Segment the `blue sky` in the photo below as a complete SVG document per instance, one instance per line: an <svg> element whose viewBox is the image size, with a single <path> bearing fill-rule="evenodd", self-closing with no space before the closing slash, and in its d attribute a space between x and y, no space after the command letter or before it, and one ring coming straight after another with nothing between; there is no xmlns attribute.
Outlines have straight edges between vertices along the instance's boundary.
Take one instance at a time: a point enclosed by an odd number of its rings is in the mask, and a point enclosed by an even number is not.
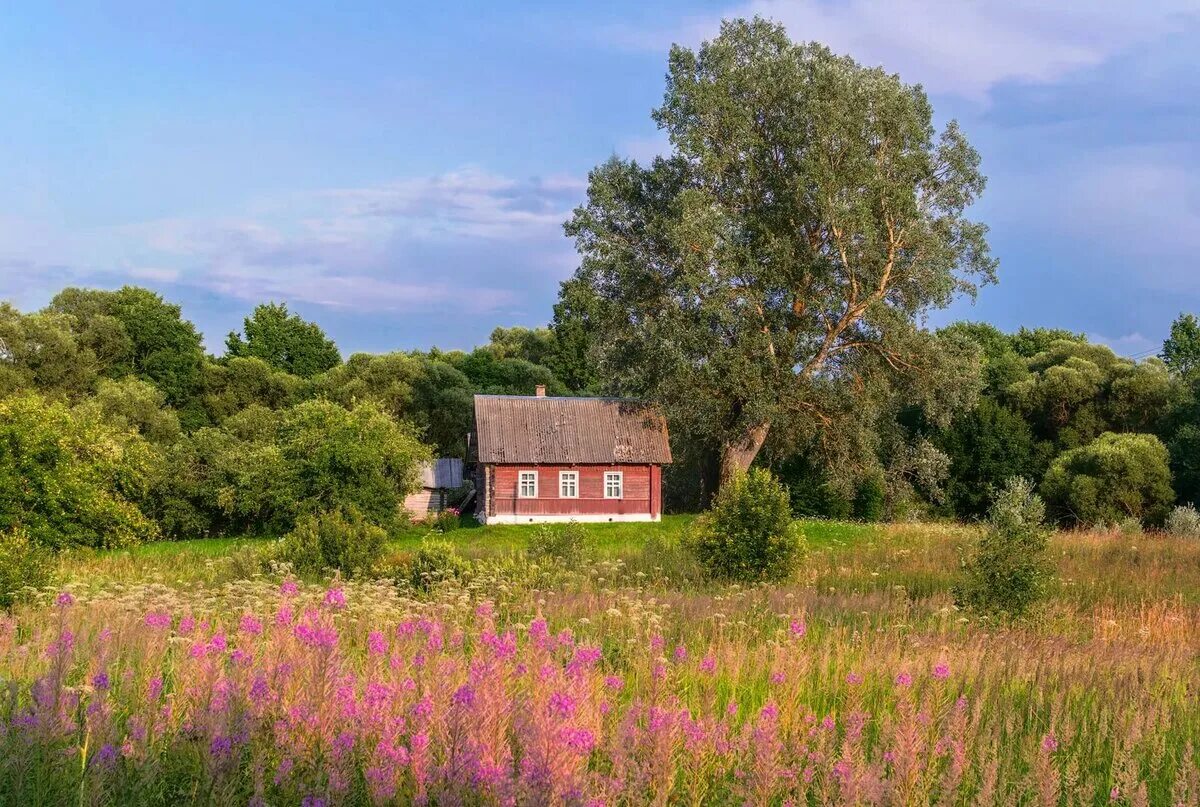
<svg viewBox="0 0 1200 807"><path fill-rule="evenodd" d="M9 5L0 23L0 297L34 310L64 285L146 285L181 303L215 352L257 301L280 299L326 328L345 352L481 344L494 325L543 324L576 256L560 225L584 194L587 170L614 153L645 159L668 147L648 115L661 100L667 50L673 41L693 45L714 34L721 18L759 13L783 22L795 39L815 39L927 87L940 121L956 117L981 153L990 187L973 214L989 224L1001 282L931 320L984 319L1001 326L1051 325L1085 332L1128 355L1157 350L1172 317L1200 309L1200 11L1198 0L994 2L900 0L602 3L573 1L520 3L368 4L127 3Z"/></svg>

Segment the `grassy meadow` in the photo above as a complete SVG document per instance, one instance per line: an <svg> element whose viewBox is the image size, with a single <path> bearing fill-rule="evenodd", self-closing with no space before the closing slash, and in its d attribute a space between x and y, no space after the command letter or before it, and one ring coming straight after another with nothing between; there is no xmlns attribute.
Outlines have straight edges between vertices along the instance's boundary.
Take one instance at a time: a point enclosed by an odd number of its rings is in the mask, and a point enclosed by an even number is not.
<svg viewBox="0 0 1200 807"><path fill-rule="evenodd" d="M63 556L59 586L0 616L0 803L373 804L1198 804L1200 794L1200 543L1152 534L1060 533L1050 541L1055 573L1049 596L1034 618L1017 625L988 622L955 610L950 590L973 529L943 524L867 525L805 521L807 554L795 579L773 586L741 587L706 584L680 542L689 518L676 516L655 525L588 525L593 545L582 563L533 562L525 551L533 527L463 528L446 536L475 566L464 578L417 592L385 581L296 580L284 570L263 571L259 542L193 541ZM402 565L428 533L416 526L388 544L388 561Z"/></svg>

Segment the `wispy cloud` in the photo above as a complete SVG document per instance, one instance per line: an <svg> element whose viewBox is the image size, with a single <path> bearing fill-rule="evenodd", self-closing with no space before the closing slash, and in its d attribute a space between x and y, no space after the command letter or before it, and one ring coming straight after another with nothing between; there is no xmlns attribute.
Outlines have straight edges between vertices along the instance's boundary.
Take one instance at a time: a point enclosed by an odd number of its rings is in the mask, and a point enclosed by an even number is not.
<svg viewBox="0 0 1200 807"><path fill-rule="evenodd" d="M675 27L653 30L613 27L604 31L609 41L619 45L661 51L674 42L693 46L717 33L721 18L763 16L782 22L794 39L821 41L868 64L882 64L911 81L919 81L934 93L949 93L981 101L994 86L1006 82L1050 82L1078 69L1096 66L1122 50L1166 35L1197 19L1195 0L1156 0L1135 4L1113 0L1082 2L1066 0L992 2L988 0L855 0L835 4L822 0L755 0L732 5L719 14L691 19Z"/></svg>
<svg viewBox="0 0 1200 807"><path fill-rule="evenodd" d="M185 217L133 223L91 232L53 233L45 231L34 241L17 237L17 223L5 228L8 239L0 258L35 275L23 288L74 282L149 282L191 287L221 296L251 302L272 298L365 312L497 311L515 305L535 283L553 292L556 282L569 272L573 262L571 246L562 235L561 225L584 192L583 181L569 176L516 180L473 167L438 175L406 179L364 187L338 188L253 201L240 214L214 218Z"/></svg>

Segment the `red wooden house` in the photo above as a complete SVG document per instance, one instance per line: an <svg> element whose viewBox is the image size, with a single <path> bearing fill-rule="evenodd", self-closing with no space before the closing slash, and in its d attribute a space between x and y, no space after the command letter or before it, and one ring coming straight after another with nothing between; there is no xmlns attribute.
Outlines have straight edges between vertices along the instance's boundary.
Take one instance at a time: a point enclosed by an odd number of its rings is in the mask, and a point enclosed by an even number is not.
<svg viewBox="0 0 1200 807"><path fill-rule="evenodd" d="M478 518L485 523L658 521L662 515L661 466L671 462L666 423L659 412L647 404L620 398L547 397L541 386L535 396L476 395L474 399L476 431Z"/></svg>

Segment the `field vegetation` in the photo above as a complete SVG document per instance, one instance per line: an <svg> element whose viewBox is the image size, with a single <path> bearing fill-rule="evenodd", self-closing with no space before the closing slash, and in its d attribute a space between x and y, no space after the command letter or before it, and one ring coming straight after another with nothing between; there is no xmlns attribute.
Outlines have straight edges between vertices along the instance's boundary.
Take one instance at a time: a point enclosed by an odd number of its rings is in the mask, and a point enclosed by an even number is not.
<svg viewBox="0 0 1200 807"><path fill-rule="evenodd" d="M1047 544L1052 568L1045 601L1023 622L983 618L953 605L960 561L980 532L970 527L800 522L807 552L794 577L766 587L709 584L683 541L692 520L671 516L658 525L587 525L584 555L569 565L526 551L538 527L477 528L434 535L415 527L387 542L383 567L403 568L431 540L448 542L468 572L422 588L388 578L342 581L263 567L273 541L185 542L59 555L59 584L22 601L0 624L0 680L7 682L0 750L0 794L6 803L505 803L697 803L1194 804L1199 798L1196 745L1200 732L1200 542L1152 533L1056 533Z"/></svg>

